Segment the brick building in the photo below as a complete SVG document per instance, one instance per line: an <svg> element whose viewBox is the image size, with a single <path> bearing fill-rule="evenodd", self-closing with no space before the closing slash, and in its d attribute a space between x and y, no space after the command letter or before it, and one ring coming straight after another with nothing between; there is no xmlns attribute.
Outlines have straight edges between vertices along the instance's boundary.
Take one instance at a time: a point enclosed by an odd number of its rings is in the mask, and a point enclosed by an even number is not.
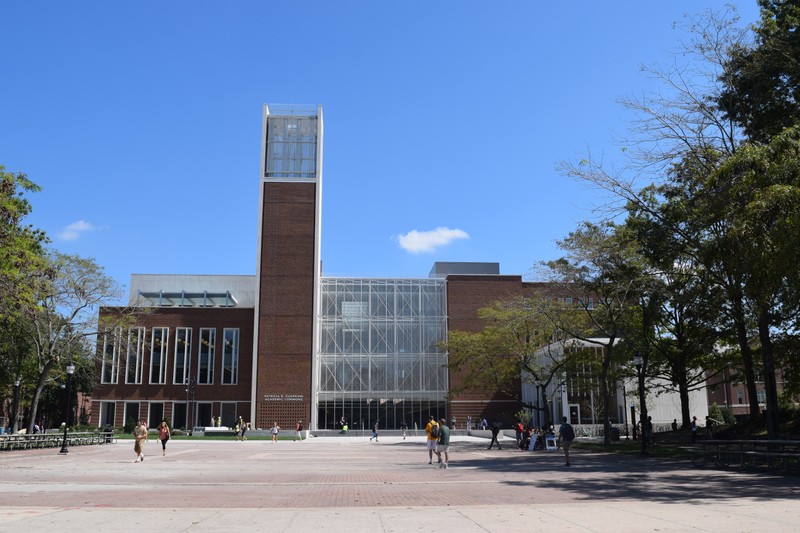
<svg viewBox="0 0 800 533"><path fill-rule="evenodd" d="M403 419L411 426L425 423L429 414L458 418L492 418L517 412L522 406L514 399L472 390L449 396L450 386L462 377L447 371L447 356L438 348L450 329L473 331L481 329L476 310L501 298L529 293L535 287L516 276L500 275L498 263L436 263L426 279L331 278L322 276L320 250L323 124L321 107L264 106L259 231L256 274L238 276L188 275L131 275L130 306L141 309L135 325L98 339L97 379L92 399L91 423L120 427L131 418L145 418L152 428L164 417L176 427L208 426L213 418L221 417L223 425L231 425L240 417L263 429L275 422L289 428L299 421L311 429L336 429L342 417L354 428L370 428L376 421L384 428L397 428ZM121 308L102 308L100 314L121 313Z"/></svg>

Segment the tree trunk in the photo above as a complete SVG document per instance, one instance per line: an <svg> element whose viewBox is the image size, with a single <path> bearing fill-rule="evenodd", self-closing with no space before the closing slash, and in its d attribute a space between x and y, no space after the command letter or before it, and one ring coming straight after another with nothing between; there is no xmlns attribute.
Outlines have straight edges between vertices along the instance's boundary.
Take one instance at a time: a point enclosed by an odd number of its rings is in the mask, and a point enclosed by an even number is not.
<svg viewBox="0 0 800 533"><path fill-rule="evenodd" d="M27 429L28 433L32 433L37 416L38 408L38 404L49 374L56 362L52 360L48 360L42 368L33 394L27 425Z"/></svg>
<svg viewBox="0 0 800 533"><path fill-rule="evenodd" d="M754 368L754 362L747 332L745 313L744 313L741 295L735 294L730 294L733 305L733 318L735 325L741 356L749 405L750 419L754 421L760 414Z"/></svg>
<svg viewBox="0 0 800 533"><path fill-rule="evenodd" d="M609 378L609 371L612 359L613 349L613 343L614 339L612 338L610 343L606 347L605 353L602 364L601 377L601 388L603 412L603 423L604 431L603 442L605 446L610 446L611 442L610 438L611 428L609 412L610 404L610 397L608 380Z"/></svg>
<svg viewBox="0 0 800 533"><path fill-rule="evenodd" d="M769 439L778 439L780 435L780 408L778 402L777 384L776 380L774 362L774 352L770 334L770 328L768 315L768 311L764 309L760 309L758 322L759 336L761 344L761 351L764 370L764 379L766 398L766 426Z"/></svg>
<svg viewBox="0 0 800 533"><path fill-rule="evenodd" d="M691 417L688 386L685 372L678 384L681 412L681 428L689 428L691 424Z"/></svg>

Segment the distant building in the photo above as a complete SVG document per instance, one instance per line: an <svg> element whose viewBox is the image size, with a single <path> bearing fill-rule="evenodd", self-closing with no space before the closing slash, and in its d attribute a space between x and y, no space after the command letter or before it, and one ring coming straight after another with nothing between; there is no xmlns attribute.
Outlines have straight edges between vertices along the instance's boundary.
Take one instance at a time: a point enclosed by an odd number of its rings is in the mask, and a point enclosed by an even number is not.
<svg viewBox="0 0 800 533"><path fill-rule="evenodd" d="M500 275L498 263L437 262L426 278L413 279L324 277L320 258L323 120L321 107L293 106L265 106L263 119L259 230L256 273L251 275L131 275L130 306L143 308L135 326L98 339L98 364L90 415L91 424L119 426L141 417L153 428L164 418L177 428L211 425L217 417L231 427L240 416L257 428L294 426L298 421L311 430L336 429L343 418L351 429L371 427L377 421L382 428L398 428L402 420L423 427L430 415L460 420L509 417L523 407L519 401L501 394L472 390L453 393L464 377L447 369L447 355L438 348L450 330L479 331L484 327L476 310L506 297L534 294L542 285L523 282L520 275ZM573 403L566 388L559 409L571 415ZM613 414L615 421L625 417L625 401L619 398ZM120 308L106 307L100 314L120 313ZM582 420L583 412L579 404L575 415Z"/></svg>
<svg viewBox="0 0 800 533"><path fill-rule="evenodd" d="M153 427L164 417L176 427L206 426L219 416L229 426L241 415L256 427L270 427L274 421L288 428L298 421L313 429L334 429L343 417L352 428L369 427L377 420L384 428L399 427L401 420L422 425L429 416L487 417L518 409L517 401L475 393L447 401L451 377L438 344L446 339L448 327L475 327L478 308L510 294L518 294L524 285L520 276L500 276L498 263L435 263L428 278L410 279L330 278L322 276L320 250L323 121L321 107L293 106L264 106L257 273L239 276L135 274L131 276L130 306L147 308L133 328L99 339L98 377L92 399L92 423L117 426L144 416ZM103 308L100 313L117 313L117 308Z"/></svg>

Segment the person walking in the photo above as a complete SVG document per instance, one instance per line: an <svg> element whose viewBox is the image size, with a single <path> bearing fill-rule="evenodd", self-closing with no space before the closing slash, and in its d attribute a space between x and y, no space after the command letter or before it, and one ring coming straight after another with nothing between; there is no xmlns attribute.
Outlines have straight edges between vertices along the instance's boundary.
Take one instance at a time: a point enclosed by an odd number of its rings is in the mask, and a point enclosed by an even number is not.
<svg viewBox="0 0 800 533"><path fill-rule="evenodd" d="M697 433L697 418L695 415L692 419L691 424L691 443L694 444L696 443Z"/></svg>
<svg viewBox="0 0 800 533"><path fill-rule="evenodd" d="M295 441L299 440L302 441L302 431L303 427L302 425L302 421L298 421L296 425L296 436Z"/></svg>
<svg viewBox="0 0 800 533"><path fill-rule="evenodd" d="M565 457L565 466L571 466L570 461L569 450L575 437L574 428L568 423L566 415L562 419L562 423L559 428L558 435L561 442L561 447L563 448Z"/></svg>
<svg viewBox="0 0 800 533"><path fill-rule="evenodd" d="M272 427L270 432L272 436L272 443L276 443L278 439L278 435L280 431L280 427L277 424L277 422L274 422L273 427Z"/></svg>
<svg viewBox="0 0 800 533"><path fill-rule="evenodd" d="M408 427L406 421L403 419L400 424L400 428L402 433L403 439L404 440L406 439L407 431Z"/></svg>
<svg viewBox="0 0 800 533"><path fill-rule="evenodd" d="M245 430L245 424L242 416L239 416L239 417L236 424L236 440L244 440L243 437Z"/></svg>
<svg viewBox="0 0 800 533"><path fill-rule="evenodd" d="M496 443L498 447L498 450L502 449L498 439L498 435L500 430L499 425L496 421L492 421L491 428L492 438L489 447L486 449L492 449L493 445Z"/></svg>
<svg viewBox="0 0 800 533"><path fill-rule="evenodd" d="M246 422L248 423L243 423L241 437L242 435L242 441L248 440L247 439L245 435L246 433L250 428L250 422Z"/></svg>
<svg viewBox="0 0 800 533"><path fill-rule="evenodd" d="M147 439L147 428L143 419L140 419L134 429L133 433L135 440L134 447L134 451L136 455L136 463L142 462L144 459L143 446Z"/></svg>
<svg viewBox="0 0 800 533"><path fill-rule="evenodd" d="M429 465L432 464L432 458L436 448L439 436L439 426L434 416L430 414L430 420L426 427L426 432L427 436L426 445L429 455Z"/></svg>
<svg viewBox="0 0 800 533"><path fill-rule="evenodd" d="M439 437L437 444L436 451L438 458L439 467L447 469L448 468L449 454L450 436L451 434L450 429L446 424L446 420L441 417L439 427L440 428ZM444 460L442 460L442 454L444 454Z"/></svg>
<svg viewBox="0 0 800 533"><path fill-rule="evenodd" d="M162 445L162 456L166 456L166 445L171 436L169 427L166 421L162 421L159 427L159 439Z"/></svg>
<svg viewBox="0 0 800 533"><path fill-rule="evenodd" d="M379 425L378 421L376 421L373 426L372 431L372 435L370 438L370 442L374 438L377 443L378 441L378 429Z"/></svg>
<svg viewBox="0 0 800 533"><path fill-rule="evenodd" d="M716 421L709 416L706 416L706 438L711 439L715 438L714 437L714 433L713 429L715 422Z"/></svg>

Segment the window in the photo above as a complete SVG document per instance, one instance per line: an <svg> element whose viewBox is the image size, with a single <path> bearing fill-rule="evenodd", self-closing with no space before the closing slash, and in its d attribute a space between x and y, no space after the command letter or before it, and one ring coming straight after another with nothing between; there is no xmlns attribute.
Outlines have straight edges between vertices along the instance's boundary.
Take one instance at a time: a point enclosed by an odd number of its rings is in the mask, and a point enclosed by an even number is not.
<svg viewBox="0 0 800 533"><path fill-rule="evenodd" d="M190 371L191 362L192 334L191 328L177 328L176 331L174 364L174 371L173 384L183 384L187 383Z"/></svg>
<svg viewBox="0 0 800 533"><path fill-rule="evenodd" d="M117 328L112 335L104 335L103 340L103 352L101 375L101 383L108 384L118 384L118 370L120 347L120 343L121 329Z"/></svg>
<svg viewBox="0 0 800 533"><path fill-rule="evenodd" d="M588 310L592 310L594 309L594 305L593 298L588 298L588 302L586 307Z"/></svg>
<svg viewBox="0 0 800 533"><path fill-rule="evenodd" d="M763 389L761 389L757 391L757 395L758 403L761 404L766 404L766 391Z"/></svg>
<svg viewBox="0 0 800 533"><path fill-rule="evenodd" d="M200 341L198 359L198 365L197 384L213 384L214 380L214 360L216 336L216 330L212 328L200 328Z"/></svg>
<svg viewBox="0 0 800 533"><path fill-rule="evenodd" d="M150 378L150 384L166 384L167 356L168 328L153 328L151 336Z"/></svg>
<svg viewBox="0 0 800 533"><path fill-rule="evenodd" d="M223 350L223 355L222 384L238 384L239 336L239 328L225 328L223 332L224 339Z"/></svg>
<svg viewBox="0 0 800 533"><path fill-rule="evenodd" d="M144 349L145 328L141 327L128 329L126 365L126 375L125 384L142 384L142 373Z"/></svg>

